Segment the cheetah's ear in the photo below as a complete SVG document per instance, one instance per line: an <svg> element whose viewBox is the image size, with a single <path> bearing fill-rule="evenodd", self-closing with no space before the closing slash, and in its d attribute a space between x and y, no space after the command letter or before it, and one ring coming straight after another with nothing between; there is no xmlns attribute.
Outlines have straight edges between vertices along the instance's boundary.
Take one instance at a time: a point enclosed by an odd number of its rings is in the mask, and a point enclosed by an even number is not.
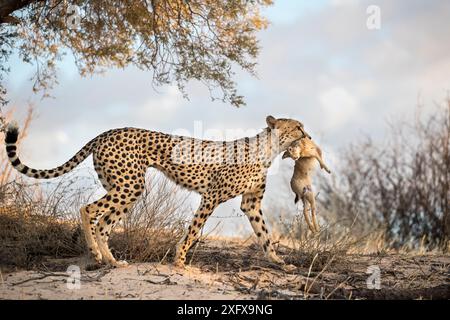
<svg viewBox="0 0 450 320"><path fill-rule="evenodd" d="M266 117L266 122L269 127L269 128L273 129L275 128L275 124L277 120L272 116L270 115Z"/></svg>

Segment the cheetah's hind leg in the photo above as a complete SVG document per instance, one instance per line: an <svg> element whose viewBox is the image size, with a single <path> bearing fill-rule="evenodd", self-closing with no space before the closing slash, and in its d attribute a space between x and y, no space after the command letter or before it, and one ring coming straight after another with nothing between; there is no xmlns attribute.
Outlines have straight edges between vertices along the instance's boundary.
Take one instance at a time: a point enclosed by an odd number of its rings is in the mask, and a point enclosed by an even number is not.
<svg viewBox="0 0 450 320"><path fill-rule="evenodd" d="M84 232L87 245L90 252L93 256L95 260L98 264L102 264L102 255L100 251L97 243L95 234L96 232L96 219L95 214L92 210L91 204L81 208L80 211L81 215L82 227Z"/></svg>
<svg viewBox="0 0 450 320"><path fill-rule="evenodd" d="M93 253L97 262L103 262L110 265L117 266L119 265L112 255L104 241L106 233L105 233L103 224L109 221L111 225L112 221L110 218L111 216L118 208L111 199L117 199L117 194L113 189L100 199L86 206L84 210L87 214L84 215L83 222L84 228L90 232L86 234L86 239L88 242L89 247Z"/></svg>
<svg viewBox="0 0 450 320"><path fill-rule="evenodd" d="M122 267L128 265L126 261L117 261L112 254L108 245L108 241L112 231L116 224L121 221L124 215L128 213L141 193L144 187L143 184L136 183L132 191L128 189L122 189L118 188L110 191L97 204L97 210L99 213L99 221L96 227L96 236L98 245L104 262L117 267Z"/></svg>

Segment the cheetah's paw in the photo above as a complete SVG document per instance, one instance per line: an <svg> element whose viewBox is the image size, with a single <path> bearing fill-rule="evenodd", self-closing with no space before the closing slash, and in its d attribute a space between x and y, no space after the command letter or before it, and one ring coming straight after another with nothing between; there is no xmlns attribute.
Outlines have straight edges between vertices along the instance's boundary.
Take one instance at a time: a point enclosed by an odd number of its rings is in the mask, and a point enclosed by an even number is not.
<svg viewBox="0 0 450 320"><path fill-rule="evenodd" d="M114 263L113 264L114 267L119 268L126 267L130 264L127 261L123 260L119 261L117 261Z"/></svg>

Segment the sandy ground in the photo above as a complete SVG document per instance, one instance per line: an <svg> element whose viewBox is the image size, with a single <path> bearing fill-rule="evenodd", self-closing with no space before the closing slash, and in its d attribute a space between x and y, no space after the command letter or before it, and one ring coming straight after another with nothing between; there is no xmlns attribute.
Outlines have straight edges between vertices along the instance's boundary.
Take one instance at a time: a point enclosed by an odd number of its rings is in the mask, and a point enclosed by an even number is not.
<svg viewBox="0 0 450 320"><path fill-rule="evenodd" d="M220 282L220 278L210 273L204 273L195 267L187 270L181 270L168 265L164 265L153 263L133 264L127 267L118 269L108 269L93 271L81 271L79 287L71 283L67 273L61 272L49 272L25 271L6 274L0 287L0 298L13 299L203 299L235 299L250 298L250 295L242 295L231 286Z"/></svg>
<svg viewBox="0 0 450 320"><path fill-rule="evenodd" d="M314 259L310 254L291 256L279 249L286 261L294 265L292 270L288 271L261 259L259 248L253 245L245 246L230 243L224 244L211 243L202 246L198 249L190 267L184 270L173 267L169 264L149 263L133 263L127 267L118 269L104 268L88 271L84 268L82 258L50 260L38 270L24 271L2 272L0 280L0 299L224 299L228 300L237 299L450 299L450 257L446 255L408 255L388 254L366 255L348 255L321 253ZM80 286L73 288L68 281L69 276L66 272L68 265L81 265ZM367 288L367 280L370 275L366 272L371 265L380 269L380 289Z"/></svg>

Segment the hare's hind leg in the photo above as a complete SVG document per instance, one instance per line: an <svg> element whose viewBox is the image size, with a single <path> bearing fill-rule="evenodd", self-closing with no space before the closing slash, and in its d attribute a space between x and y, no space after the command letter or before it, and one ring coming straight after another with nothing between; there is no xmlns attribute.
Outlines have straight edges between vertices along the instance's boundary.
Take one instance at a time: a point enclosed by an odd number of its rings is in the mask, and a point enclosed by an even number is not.
<svg viewBox="0 0 450 320"><path fill-rule="evenodd" d="M306 223L311 231L311 232L315 232L315 229L313 225L310 220L308 210L309 212L310 204L308 200L307 200L305 196L302 197L303 209L303 213Z"/></svg>
<svg viewBox="0 0 450 320"><path fill-rule="evenodd" d="M311 210L311 216L312 222L314 226L314 231L312 232L316 232L318 233L320 232L320 228L317 222L316 211L316 207L314 194L312 192L311 195L310 200Z"/></svg>

